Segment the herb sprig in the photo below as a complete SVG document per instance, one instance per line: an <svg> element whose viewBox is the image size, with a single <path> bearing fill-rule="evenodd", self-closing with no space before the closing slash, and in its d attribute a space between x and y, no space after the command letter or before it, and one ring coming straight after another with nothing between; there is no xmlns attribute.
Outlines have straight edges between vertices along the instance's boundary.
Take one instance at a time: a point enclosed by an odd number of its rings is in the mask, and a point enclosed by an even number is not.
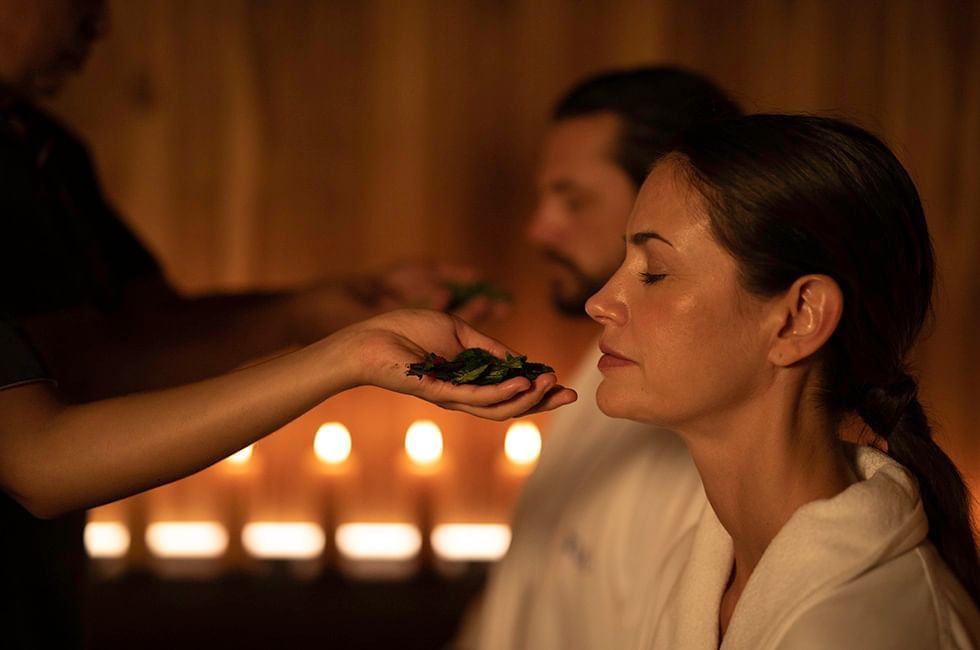
<svg viewBox="0 0 980 650"><path fill-rule="evenodd" d="M515 377L525 377L532 381L542 374L553 372L553 368L541 363L528 362L526 356L514 356L508 353L505 359L499 359L487 351L480 348L469 348L462 351L451 361L430 351L421 362L409 364L406 375L420 377L429 376L441 381L448 381L456 385L461 384L489 385L498 384Z"/></svg>
<svg viewBox="0 0 980 650"><path fill-rule="evenodd" d="M444 286L451 292L450 302L445 311L454 311L478 296L485 296L495 302L511 302L511 295L503 289L487 281L480 280L472 283L448 283Z"/></svg>

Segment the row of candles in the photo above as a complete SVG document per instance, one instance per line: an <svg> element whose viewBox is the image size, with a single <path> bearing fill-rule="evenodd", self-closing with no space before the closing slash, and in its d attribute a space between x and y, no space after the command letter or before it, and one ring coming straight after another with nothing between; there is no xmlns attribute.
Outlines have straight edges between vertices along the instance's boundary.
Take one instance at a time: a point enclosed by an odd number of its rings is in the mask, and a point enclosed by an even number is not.
<svg viewBox="0 0 980 650"><path fill-rule="evenodd" d="M417 562L422 554L428 554L434 562L449 563L497 560L506 552L510 541L510 529L506 524L495 522L478 523L445 521L437 524L431 521L429 480L437 471L444 452L442 431L432 420L418 420L409 425L404 437L404 466L417 482L420 509L416 514L416 521L352 521L323 523L314 521L248 521L240 524L239 541L245 553L255 560L317 561L329 550L335 552L339 564L358 572L356 565L372 566L383 576L387 567ZM144 525L143 536L146 550L159 561L212 561L222 557L230 546L229 528L218 521L154 521ZM337 421L320 425L313 440L313 452L325 475L335 477L349 473L354 449L351 435L347 427ZM98 561L113 563L124 559L131 550L132 535L125 521L97 519L86 524L85 545L90 557ZM504 438L503 455L512 475L526 475L533 467L541 451L541 436L536 424L519 420L510 426ZM254 461L254 447L250 445L220 463L232 471L245 471Z"/></svg>
<svg viewBox="0 0 980 650"><path fill-rule="evenodd" d="M342 557L350 561L403 561L415 559L422 547L422 534L418 527L410 523L396 522L378 523L352 522L339 525L335 532L335 542ZM247 551L256 559L308 560L317 558L325 548L326 536L321 526L312 522L250 522L242 528L242 542ZM228 530L218 522L156 522L147 527L146 540L151 551L160 558L187 559L207 559L219 557L228 547ZM491 561L499 559L506 551L510 540L510 530L506 524L449 523L435 526L431 533L430 541L438 558L445 561ZM125 555L130 545L130 535L126 526L118 522L90 522L85 527L85 547L92 559L114 559Z"/></svg>

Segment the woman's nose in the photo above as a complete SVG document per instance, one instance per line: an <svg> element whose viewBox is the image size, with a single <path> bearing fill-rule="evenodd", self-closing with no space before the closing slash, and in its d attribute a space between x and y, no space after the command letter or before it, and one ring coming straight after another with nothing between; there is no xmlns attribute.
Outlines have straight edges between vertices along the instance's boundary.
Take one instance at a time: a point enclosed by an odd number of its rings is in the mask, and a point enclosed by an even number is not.
<svg viewBox="0 0 980 650"><path fill-rule="evenodd" d="M625 302L618 296L615 274L601 289L587 300L585 309L587 314L598 323L604 325L621 325L626 322L628 312Z"/></svg>

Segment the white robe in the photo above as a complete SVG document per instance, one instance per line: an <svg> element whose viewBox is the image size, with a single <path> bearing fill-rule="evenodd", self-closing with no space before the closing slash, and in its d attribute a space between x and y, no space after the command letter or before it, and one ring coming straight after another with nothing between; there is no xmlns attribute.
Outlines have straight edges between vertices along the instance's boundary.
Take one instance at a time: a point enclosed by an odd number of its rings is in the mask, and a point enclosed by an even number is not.
<svg viewBox="0 0 980 650"><path fill-rule="evenodd" d="M880 451L859 446L854 457L859 480L834 498L812 502L798 509L773 540L750 577L734 611L721 646L723 650L811 649L838 648L884 649L980 648L980 619L976 607L927 540L928 525L915 480L904 468ZM647 598L649 610L639 648L713 650L719 648L719 606L733 563L732 541L709 506L697 527L679 544L666 567L672 571Z"/></svg>

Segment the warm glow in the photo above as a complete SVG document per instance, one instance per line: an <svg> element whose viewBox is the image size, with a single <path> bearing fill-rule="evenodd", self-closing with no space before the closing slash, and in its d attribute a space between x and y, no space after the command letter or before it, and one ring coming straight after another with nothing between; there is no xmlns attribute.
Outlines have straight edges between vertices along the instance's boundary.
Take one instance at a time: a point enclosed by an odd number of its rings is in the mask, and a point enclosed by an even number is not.
<svg viewBox="0 0 980 650"><path fill-rule="evenodd" d="M254 557L268 559L313 559L321 554L325 545L325 536L321 527L315 523L309 522L252 522L245 525L242 532L242 543L247 552Z"/></svg>
<svg viewBox="0 0 980 650"><path fill-rule="evenodd" d="M314 439L314 450L316 455L322 462L332 465L336 465L344 462L349 458L352 448L352 441L348 429L342 424L338 422L328 422L319 427Z"/></svg>
<svg viewBox="0 0 980 650"><path fill-rule="evenodd" d="M443 449L443 443L442 434L439 428L434 422L427 420L420 420L411 424L405 436L405 449L412 461L421 465L430 465L438 461L442 455Z"/></svg>
<svg viewBox="0 0 980 650"><path fill-rule="evenodd" d="M338 526L335 537L337 548L341 555L350 560L369 561L379 560L398 561L410 560L418 554L421 548L422 538L418 528L409 523L348 523Z"/></svg>
<svg viewBox="0 0 980 650"><path fill-rule="evenodd" d="M154 555L164 558L213 558L221 556L226 550L228 543L228 535L226 529L218 522L203 521L199 522L157 522L147 526L146 537L147 546Z"/></svg>
<svg viewBox="0 0 980 650"><path fill-rule="evenodd" d="M252 457L254 445L250 445L229 456L226 460L230 463L240 465L247 463Z"/></svg>
<svg viewBox="0 0 980 650"><path fill-rule="evenodd" d="M541 437L538 427L534 423L518 421L511 425L506 434L504 446L506 456L512 462L518 465L528 465L536 461L540 454L542 444Z"/></svg>
<svg viewBox="0 0 980 650"><path fill-rule="evenodd" d="M507 551L511 537L510 528L504 524L443 524L435 527L431 536L432 548L438 558L450 561L494 561L500 559Z"/></svg>
<svg viewBox="0 0 980 650"><path fill-rule="evenodd" d="M130 545L130 534L128 529L124 524L116 522L91 522L86 524L84 531L84 544L90 558L120 558L126 554Z"/></svg>

